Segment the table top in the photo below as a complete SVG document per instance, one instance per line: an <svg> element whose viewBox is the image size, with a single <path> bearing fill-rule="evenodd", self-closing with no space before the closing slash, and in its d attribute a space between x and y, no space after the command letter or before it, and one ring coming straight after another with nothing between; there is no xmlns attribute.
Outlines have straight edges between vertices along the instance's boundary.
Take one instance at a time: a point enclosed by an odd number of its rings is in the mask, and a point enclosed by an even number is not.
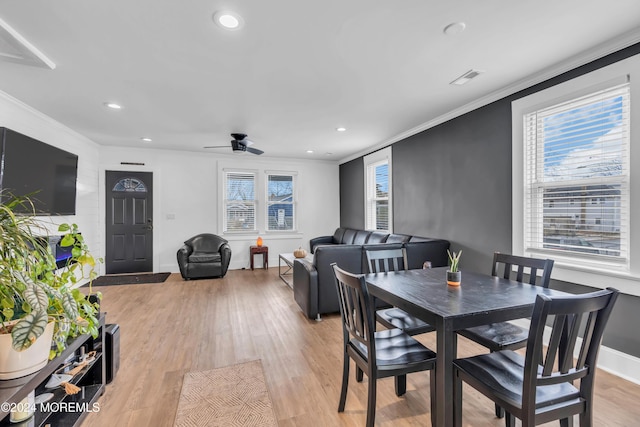
<svg viewBox="0 0 640 427"><path fill-rule="evenodd" d="M251 245L250 248L250 250L254 252L258 252L262 251L267 252L268 250L268 246L264 245L263 246Z"/></svg>
<svg viewBox="0 0 640 427"><path fill-rule="evenodd" d="M295 259L305 259L311 261L313 260L313 255L308 254L304 257L302 258L298 258L292 253L281 253L280 252L279 257L289 264L291 264L292 265Z"/></svg>
<svg viewBox="0 0 640 427"><path fill-rule="evenodd" d="M400 306L413 315L435 323L437 318L450 320L458 319L460 323L459 327L466 327L464 318L468 316L491 316L490 322L500 321L529 316L538 294L555 295L566 295L566 293L492 276L462 271L462 281L460 286L449 286L446 282L446 267L439 268L412 270L384 273L376 273L364 275L371 294L393 305Z"/></svg>

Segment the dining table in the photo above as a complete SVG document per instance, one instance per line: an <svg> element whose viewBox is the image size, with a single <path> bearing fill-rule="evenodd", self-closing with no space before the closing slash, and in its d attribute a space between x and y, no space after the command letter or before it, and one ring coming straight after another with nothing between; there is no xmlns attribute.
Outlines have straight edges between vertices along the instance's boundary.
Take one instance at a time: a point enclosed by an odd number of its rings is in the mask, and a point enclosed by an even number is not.
<svg viewBox="0 0 640 427"><path fill-rule="evenodd" d="M383 273L372 273L364 275L370 295L404 310L410 314L435 326L436 330L436 366L435 370L436 392L431 418L433 427L452 426L454 413L453 372L452 363L457 353L457 330L498 322L530 317L537 295L542 294L554 297L568 294L563 292L484 274L463 271L461 284L457 286L446 285L446 267L440 268L408 270Z"/></svg>

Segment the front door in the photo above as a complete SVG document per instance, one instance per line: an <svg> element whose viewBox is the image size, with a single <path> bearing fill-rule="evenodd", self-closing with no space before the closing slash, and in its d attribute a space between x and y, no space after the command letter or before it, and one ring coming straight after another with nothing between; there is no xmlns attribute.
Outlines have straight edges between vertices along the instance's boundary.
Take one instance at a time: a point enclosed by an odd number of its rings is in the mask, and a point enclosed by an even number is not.
<svg viewBox="0 0 640 427"><path fill-rule="evenodd" d="M152 183L153 173L147 172L106 171L106 274L146 272L153 272L153 256L152 252L153 234Z"/></svg>

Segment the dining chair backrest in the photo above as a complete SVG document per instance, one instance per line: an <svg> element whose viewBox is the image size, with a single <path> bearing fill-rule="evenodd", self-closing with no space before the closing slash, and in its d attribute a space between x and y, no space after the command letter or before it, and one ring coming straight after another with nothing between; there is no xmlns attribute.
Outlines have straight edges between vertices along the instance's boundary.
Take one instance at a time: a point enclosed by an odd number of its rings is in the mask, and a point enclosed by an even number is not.
<svg viewBox="0 0 640 427"><path fill-rule="evenodd" d="M541 286L545 288L549 288L550 277L554 262L552 259L542 259L518 256L496 252L494 256L491 275L513 280L520 282L524 282L526 272L525 269L530 269L528 284ZM542 272L539 277L538 272Z"/></svg>
<svg viewBox="0 0 640 427"><path fill-rule="evenodd" d="M335 274L339 300L340 310L343 326L344 338L347 343L349 335L366 346L369 354L375 354L374 341L375 324L374 317L374 313L371 307L372 303L363 274L353 274L341 269L334 262L332 265ZM371 358L371 362L375 364L375 358Z"/></svg>
<svg viewBox="0 0 640 427"><path fill-rule="evenodd" d="M545 295L538 295L533 312L525 358L522 408L532 419L536 409L536 388L566 382L571 383L580 378L579 394L581 398L592 402L593 388L598 352L605 327L619 293L617 289L610 288L586 294L550 298ZM543 337L545 325L553 325L546 351L543 353ZM573 359L579 336L582 340L577 358ZM576 396L567 396L569 401Z"/></svg>
<svg viewBox="0 0 640 427"><path fill-rule="evenodd" d="M365 251L367 260L367 266L370 273L382 273L392 271L406 270L408 265L406 251L404 247L394 249L369 249Z"/></svg>

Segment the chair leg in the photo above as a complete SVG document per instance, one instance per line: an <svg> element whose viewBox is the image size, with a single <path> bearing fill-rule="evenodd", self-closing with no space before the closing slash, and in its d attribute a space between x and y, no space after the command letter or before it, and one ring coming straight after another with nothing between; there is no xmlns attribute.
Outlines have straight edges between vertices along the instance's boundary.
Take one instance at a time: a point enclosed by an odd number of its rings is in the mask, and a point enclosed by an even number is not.
<svg viewBox="0 0 640 427"><path fill-rule="evenodd" d="M436 384L435 371L436 370L432 369L429 374L430 378L429 377L430 385L430 400L431 422L432 426L436 425L436 419L435 415L436 405L435 406L436 400L435 401L436 391Z"/></svg>
<svg viewBox="0 0 640 427"><path fill-rule="evenodd" d="M454 371L453 398L454 416L453 423L454 427L462 427L462 381L457 370ZM435 382L435 371L432 371L430 380L431 384L431 397L432 425L436 425L434 420L435 416L434 404Z"/></svg>
<svg viewBox="0 0 640 427"><path fill-rule="evenodd" d="M376 397L376 391L377 379L374 373L369 377L368 394L367 415L366 426L369 427L374 427L375 421Z"/></svg>
<svg viewBox="0 0 640 427"><path fill-rule="evenodd" d="M592 420L590 414L584 413L579 415L579 423L580 427L591 427L592 425ZM573 427L574 423L574 417L572 416L570 417L565 419L561 419L560 422L560 426L563 427Z"/></svg>
<svg viewBox="0 0 640 427"><path fill-rule="evenodd" d="M497 418L502 418L505 416L505 412L504 409L497 404L495 404L495 414Z"/></svg>
<svg viewBox="0 0 640 427"><path fill-rule="evenodd" d="M363 381L363 371L360 367L356 366L356 381L359 383Z"/></svg>
<svg viewBox="0 0 640 427"><path fill-rule="evenodd" d="M395 390L396 396L400 397L404 395L406 392L406 374L404 375L399 375L395 377L394 376L395 382Z"/></svg>
<svg viewBox="0 0 640 427"><path fill-rule="evenodd" d="M515 417L511 414L507 412L506 412L504 416L505 416L505 426L508 427L515 427L516 425L515 421Z"/></svg>
<svg viewBox="0 0 640 427"><path fill-rule="evenodd" d="M348 385L349 374L350 364L350 360L348 355L345 350L344 354L343 373L341 392L339 404L338 412L344 412L346 400Z"/></svg>

